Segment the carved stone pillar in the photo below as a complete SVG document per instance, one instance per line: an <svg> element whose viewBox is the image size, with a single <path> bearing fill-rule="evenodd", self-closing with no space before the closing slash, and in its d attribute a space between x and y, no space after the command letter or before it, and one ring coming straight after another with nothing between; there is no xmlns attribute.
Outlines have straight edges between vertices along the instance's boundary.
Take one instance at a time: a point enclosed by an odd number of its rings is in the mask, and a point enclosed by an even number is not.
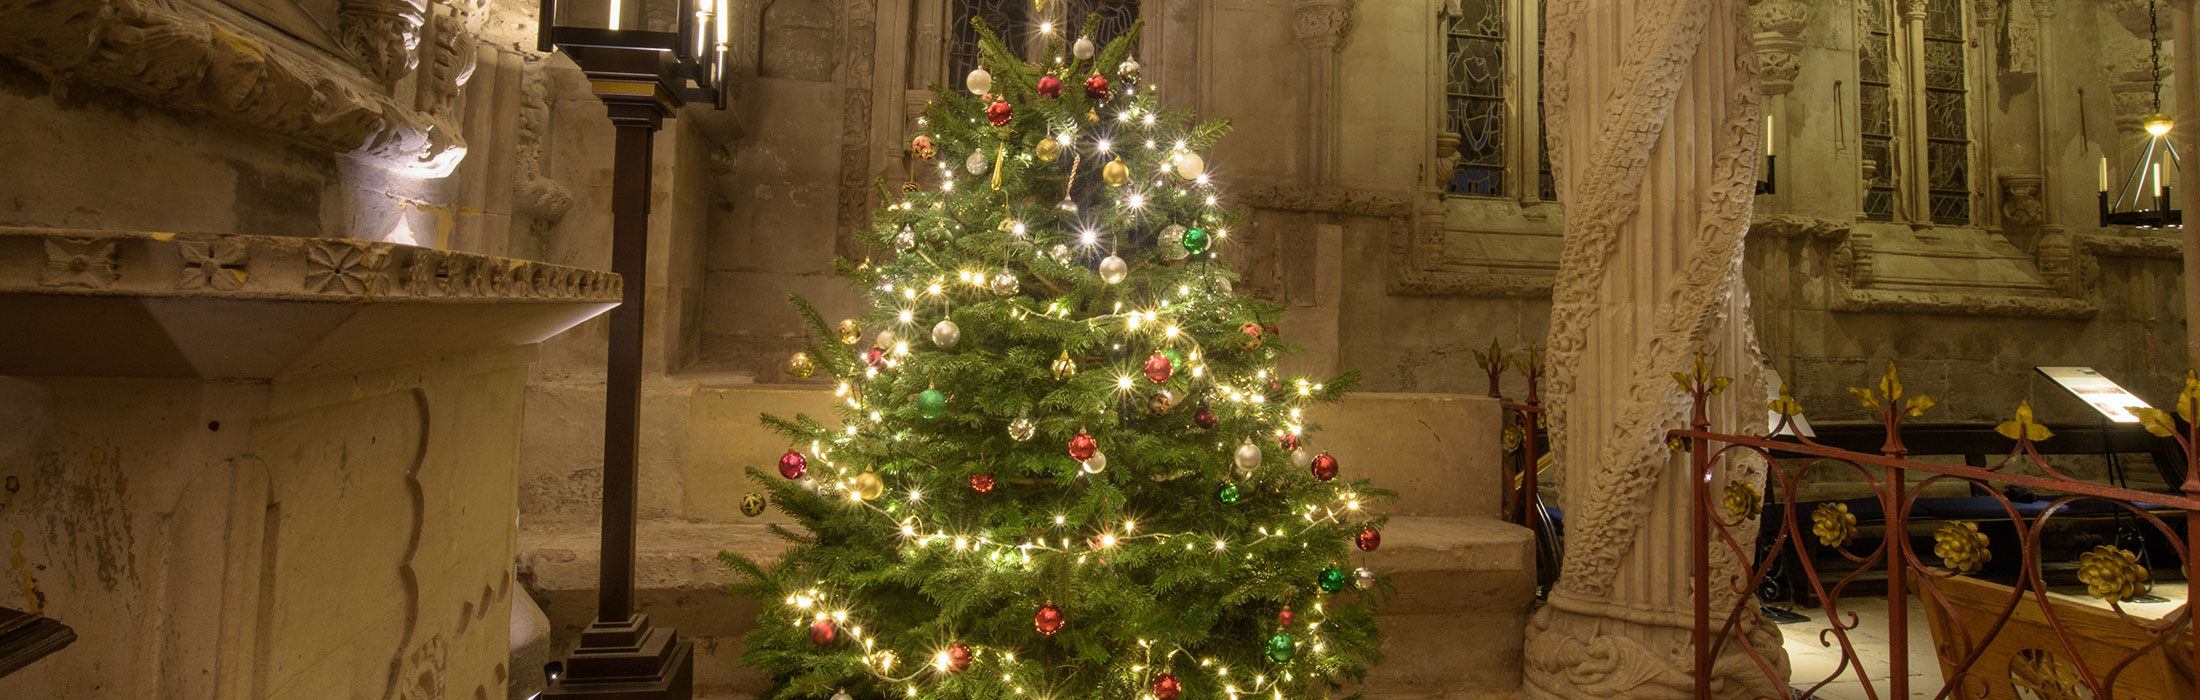
<svg viewBox="0 0 2200 700"><path fill-rule="evenodd" d="M1683 698L1692 695L1693 630L1689 491L1685 465L1664 445L1664 432L1686 422L1688 403L1669 376L1708 352L1718 372L1739 380L1714 402L1713 425L1727 431L1762 430L1764 385L1741 269L1762 138L1756 55L1746 0L1553 0L1548 7L1546 104L1553 161L1568 211L1548 337L1552 448L1569 486L1562 496L1570 531L1558 582L1526 632L1525 695L1538 698ZM1724 658L1714 685L1720 697L1772 692L1766 677L1744 658ZM1744 624L1751 646L1783 663L1776 629ZM1736 463L1724 477L1761 479L1762 465ZM1742 561L1714 556L1715 578L1739 571ZM1714 611L1734 603L1736 594L1723 584L1713 589ZM1742 644L1725 647L1738 657Z"/></svg>
<svg viewBox="0 0 2200 700"><path fill-rule="evenodd" d="M1294 27L1304 53L1307 69L1304 95L1309 97L1310 110L1306 115L1307 125L1305 170L1315 184L1327 184L1333 180L1335 154L1337 53L1350 29L1354 0L1293 0Z"/></svg>

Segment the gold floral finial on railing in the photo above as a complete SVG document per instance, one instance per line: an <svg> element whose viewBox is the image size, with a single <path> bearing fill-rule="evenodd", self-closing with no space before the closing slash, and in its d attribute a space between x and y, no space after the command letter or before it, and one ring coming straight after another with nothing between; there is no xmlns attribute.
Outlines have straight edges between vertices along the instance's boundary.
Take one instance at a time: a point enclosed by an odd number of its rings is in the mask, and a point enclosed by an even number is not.
<svg viewBox="0 0 2200 700"><path fill-rule="evenodd" d="M2088 595L2106 601L2129 601L2148 592L2151 586L2149 573L2145 567L2139 564L2135 553L2112 546L2103 545L2081 555L2078 577L2088 588Z"/></svg>
<svg viewBox="0 0 2200 700"><path fill-rule="evenodd" d="M2175 409L2177 415L2183 417L2188 424L2195 422L2194 416L2200 413L2200 378L2192 371L2188 371L2184 388L2179 395ZM2176 433L2176 424L2168 412L2149 407L2135 410L2145 428L2152 434L2158 437L2169 437Z"/></svg>
<svg viewBox="0 0 2200 700"><path fill-rule="evenodd" d="M1782 417L1800 415L1803 409L1794 398L1788 385L1782 383L1778 398L1768 403L1768 410Z"/></svg>
<svg viewBox="0 0 2200 700"><path fill-rule="evenodd" d="M1820 503L1812 516L1812 532L1824 546L1837 548L1846 545L1856 532L1857 526L1857 517L1849 511L1845 503Z"/></svg>
<svg viewBox="0 0 2200 700"><path fill-rule="evenodd" d="M1762 504L1762 497L1754 486L1741 480L1733 480L1728 482L1725 488L1722 503L1730 520L1740 521L1757 514Z"/></svg>
<svg viewBox="0 0 2200 700"><path fill-rule="evenodd" d="M1934 553L1942 558L1945 567L1959 573L1972 573L1979 570L1992 559L1988 537L1972 522L1946 522L1934 534Z"/></svg>
<svg viewBox="0 0 2200 700"><path fill-rule="evenodd" d="M1919 416L1938 403L1938 399L1922 394L1911 395L1904 403L1905 394L1895 363L1890 359L1887 370L1880 380L1877 393L1868 388L1850 387L1850 391L1866 409L1882 414L1882 418L1894 418L1883 413L1891 407L1912 417Z"/></svg>
<svg viewBox="0 0 2200 700"><path fill-rule="evenodd" d="M1522 447L1524 439L1524 430L1518 425L1508 423L1501 432L1501 445L1503 452L1508 454L1517 451Z"/></svg>
<svg viewBox="0 0 2200 700"><path fill-rule="evenodd" d="M1494 337L1488 351L1474 350L1477 365L1486 372L1496 371L1508 366L1509 355L1505 353L1498 341Z"/></svg>
<svg viewBox="0 0 2200 700"><path fill-rule="evenodd" d="M1544 361L1537 344L1531 343L1524 354L1512 358L1513 367L1533 381L1540 377L1544 370Z"/></svg>
<svg viewBox="0 0 2200 700"><path fill-rule="evenodd" d="M1682 391L1694 394L1699 392L1706 396L1719 394L1732 383L1732 378L1712 375L1706 354L1700 351L1696 353L1692 372L1672 372L1671 376Z"/></svg>
<svg viewBox="0 0 2200 700"><path fill-rule="evenodd" d="M2012 420L1999 424L1995 430L2005 437L2022 442L2037 443L2051 438L2054 434L2047 427L2036 422L2028 401L2022 401Z"/></svg>

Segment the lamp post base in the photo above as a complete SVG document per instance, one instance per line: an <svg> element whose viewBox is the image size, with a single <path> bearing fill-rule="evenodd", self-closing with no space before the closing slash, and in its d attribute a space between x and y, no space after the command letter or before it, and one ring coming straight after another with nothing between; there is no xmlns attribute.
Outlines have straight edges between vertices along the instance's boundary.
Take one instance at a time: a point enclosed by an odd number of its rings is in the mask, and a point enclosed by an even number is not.
<svg viewBox="0 0 2200 700"><path fill-rule="evenodd" d="M647 616L638 614L628 620L613 622L598 620L583 631L580 645L566 660L564 673L554 680L541 698L580 698L588 700L689 700L692 696L693 655L692 642L679 639L674 629L649 627Z"/></svg>

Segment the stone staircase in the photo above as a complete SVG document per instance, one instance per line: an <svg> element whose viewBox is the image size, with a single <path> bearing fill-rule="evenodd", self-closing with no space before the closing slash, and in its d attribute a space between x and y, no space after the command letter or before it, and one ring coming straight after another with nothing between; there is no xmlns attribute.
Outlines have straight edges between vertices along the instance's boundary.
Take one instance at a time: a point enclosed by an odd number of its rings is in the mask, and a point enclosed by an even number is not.
<svg viewBox="0 0 2200 700"><path fill-rule="evenodd" d="M1529 531L1498 520L1498 407L1490 398L1430 394L1357 394L1340 404L1309 411L1324 429L1309 442L1338 456L1348 474L1364 474L1399 494L1380 550L1355 554L1356 563L1389 574L1399 592L1380 612L1386 657L1361 690L1372 700L1472 700L1513 695L1520 687L1522 631L1534 596L1534 558ZM686 378L645 388L637 601L655 622L673 627L696 644L696 687L699 698L750 698L769 681L739 664L740 636L750 627L758 607L725 591L733 576L716 558L720 550L768 556L780 549L766 525L790 521L775 510L755 519L739 514L739 499L753 489L742 468L772 465L786 443L756 424L757 413L829 415L829 391L756 387L732 378ZM571 427L600 425L601 386L538 384L530 388L518 534L519 576L553 623L553 647L562 655L594 613L599 435Z"/></svg>

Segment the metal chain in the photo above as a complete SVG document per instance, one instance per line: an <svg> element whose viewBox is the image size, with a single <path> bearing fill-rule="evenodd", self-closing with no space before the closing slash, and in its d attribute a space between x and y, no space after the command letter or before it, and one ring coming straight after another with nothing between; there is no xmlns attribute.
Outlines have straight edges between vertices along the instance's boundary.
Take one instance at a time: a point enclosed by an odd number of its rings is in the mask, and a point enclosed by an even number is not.
<svg viewBox="0 0 2200 700"><path fill-rule="evenodd" d="M2149 0L2149 25L2151 49L2153 92L2153 106L2156 113L2162 113L2160 98L2161 82L2161 70L2160 43L2158 27L2158 0Z"/></svg>

